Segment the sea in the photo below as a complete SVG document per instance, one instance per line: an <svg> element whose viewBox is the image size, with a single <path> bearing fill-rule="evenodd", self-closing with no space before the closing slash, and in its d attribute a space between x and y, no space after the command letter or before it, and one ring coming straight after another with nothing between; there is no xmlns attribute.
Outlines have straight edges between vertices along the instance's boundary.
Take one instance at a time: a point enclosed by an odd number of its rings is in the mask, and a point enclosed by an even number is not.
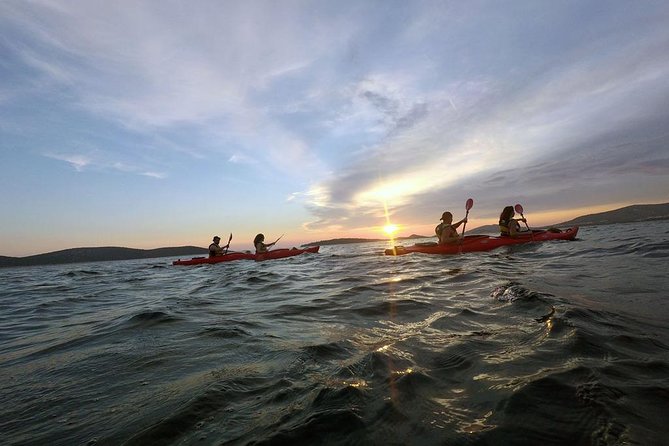
<svg viewBox="0 0 669 446"><path fill-rule="evenodd" d="M523 244L480 253L445 256L414 254L395 257L382 255L386 242L323 246L319 253L263 262L243 261L197 266L172 266L169 258L0 269L0 445L669 445L669 221L650 222L581 227L577 240Z"/></svg>

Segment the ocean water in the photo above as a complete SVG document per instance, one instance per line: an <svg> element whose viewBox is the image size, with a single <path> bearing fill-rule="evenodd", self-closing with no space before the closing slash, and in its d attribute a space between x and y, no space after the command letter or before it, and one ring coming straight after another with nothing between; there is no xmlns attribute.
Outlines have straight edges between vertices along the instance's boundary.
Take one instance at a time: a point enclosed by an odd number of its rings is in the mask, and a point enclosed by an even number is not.
<svg viewBox="0 0 669 446"><path fill-rule="evenodd" d="M22 268L0 269L0 443L4 445L161 445L333 444L426 445L669 445L669 309L667 263L669 255L669 221L581 228L578 239L507 247L490 252L448 256L408 255L395 258L381 255L387 244L375 243L321 247L321 253L258 263L247 261L192 267L174 267L171 258Z"/></svg>

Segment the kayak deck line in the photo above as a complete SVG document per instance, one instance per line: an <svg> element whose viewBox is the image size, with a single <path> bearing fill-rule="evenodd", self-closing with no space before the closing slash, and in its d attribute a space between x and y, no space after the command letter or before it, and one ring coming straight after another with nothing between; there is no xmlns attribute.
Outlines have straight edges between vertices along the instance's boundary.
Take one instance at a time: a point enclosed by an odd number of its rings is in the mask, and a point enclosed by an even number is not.
<svg viewBox="0 0 669 446"><path fill-rule="evenodd" d="M230 252L222 256L208 257L194 257L190 259L179 259L172 262L172 265L179 265L183 266L219 263L240 260L248 260L263 261L291 257L306 253L318 253L320 246L316 246L304 249L293 248L289 249L277 249L269 251L265 253L254 254L249 252Z"/></svg>
<svg viewBox="0 0 669 446"><path fill-rule="evenodd" d="M547 241L554 240L575 240L579 227L575 226L559 232L547 231L532 231L532 233L523 234L517 237L477 235L466 236L461 243L457 243L446 245L439 245L436 243L420 243L410 246L397 246L384 250L385 255L395 256L413 253L436 254L444 255L471 252L478 252L489 251L504 246Z"/></svg>

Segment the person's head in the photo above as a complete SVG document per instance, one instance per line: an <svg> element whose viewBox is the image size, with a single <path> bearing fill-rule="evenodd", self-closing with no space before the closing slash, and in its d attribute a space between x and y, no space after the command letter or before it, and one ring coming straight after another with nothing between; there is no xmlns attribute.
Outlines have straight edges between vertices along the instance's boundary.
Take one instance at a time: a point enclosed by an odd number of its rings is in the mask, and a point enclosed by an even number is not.
<svg viewBox="0 0 669 446"><path fill-rule="evenodd" d="M505 221L510 219L515 215L514 208L511 206L506 206L500 215L500 220L504 220Z"/></svg>
<svg viewBox="0 0 669 446"><path fill-rule="evenodd" d="M447 211L443 213L441 219L444 223L448 224L452 223L453 218L452 213L451 213Z"/></svg>
<svg viewBox="0 0 669 446"><path fill-rule="evenodd" d="M261 233L260 233L256 235L254 239L254 245L260 242L264 242L265 236Z"/></svg>
<svg viewBox="0 0 669 446"><path fill-rule="evenodd" d="M219 243L220 239L220 237L218 236L214 236L213 238L213 242L217 244Z"/></svg>

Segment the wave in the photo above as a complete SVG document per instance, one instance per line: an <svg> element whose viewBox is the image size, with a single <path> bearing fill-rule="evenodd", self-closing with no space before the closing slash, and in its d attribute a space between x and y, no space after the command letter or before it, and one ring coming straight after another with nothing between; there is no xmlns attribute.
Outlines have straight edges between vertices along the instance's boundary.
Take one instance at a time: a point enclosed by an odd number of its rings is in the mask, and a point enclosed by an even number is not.
<svg viewBox="0 0 669 446"><path fill-rule="evenodd" d="M126 328L147 328L152 326L177 322L181 320L181 319L162 311L144 311L134 315L127 321Z"/></svg>
<svg viewBox="0 0 669 446"><path fill-rule="evenodd" d="M2 314L0 318L0 369L7 378L0 388L0 400L13 402L0 407L0 422L8 444L285 444L609 444L663 444L666 439L664 408L669 406L669 333L664 316L669 310L663 291L669 287L663 261L669 247L655 227L651 234L640 228L583 228L578 242L546 243L457 256L406 255L400 258L381 256L385 244L322 248L322 253L286 261L231 263L222 268L174 268L166 261L130 261L0 270Z"/></svg>
<svg viewBox="0 0 669 446"><path fill-rule="evenodd" d="M98 271L86 270L73 270L75 271L70 271L63 273L61 273L61 276L68 277L96 276L101 274L102 273Z"/></svg>

